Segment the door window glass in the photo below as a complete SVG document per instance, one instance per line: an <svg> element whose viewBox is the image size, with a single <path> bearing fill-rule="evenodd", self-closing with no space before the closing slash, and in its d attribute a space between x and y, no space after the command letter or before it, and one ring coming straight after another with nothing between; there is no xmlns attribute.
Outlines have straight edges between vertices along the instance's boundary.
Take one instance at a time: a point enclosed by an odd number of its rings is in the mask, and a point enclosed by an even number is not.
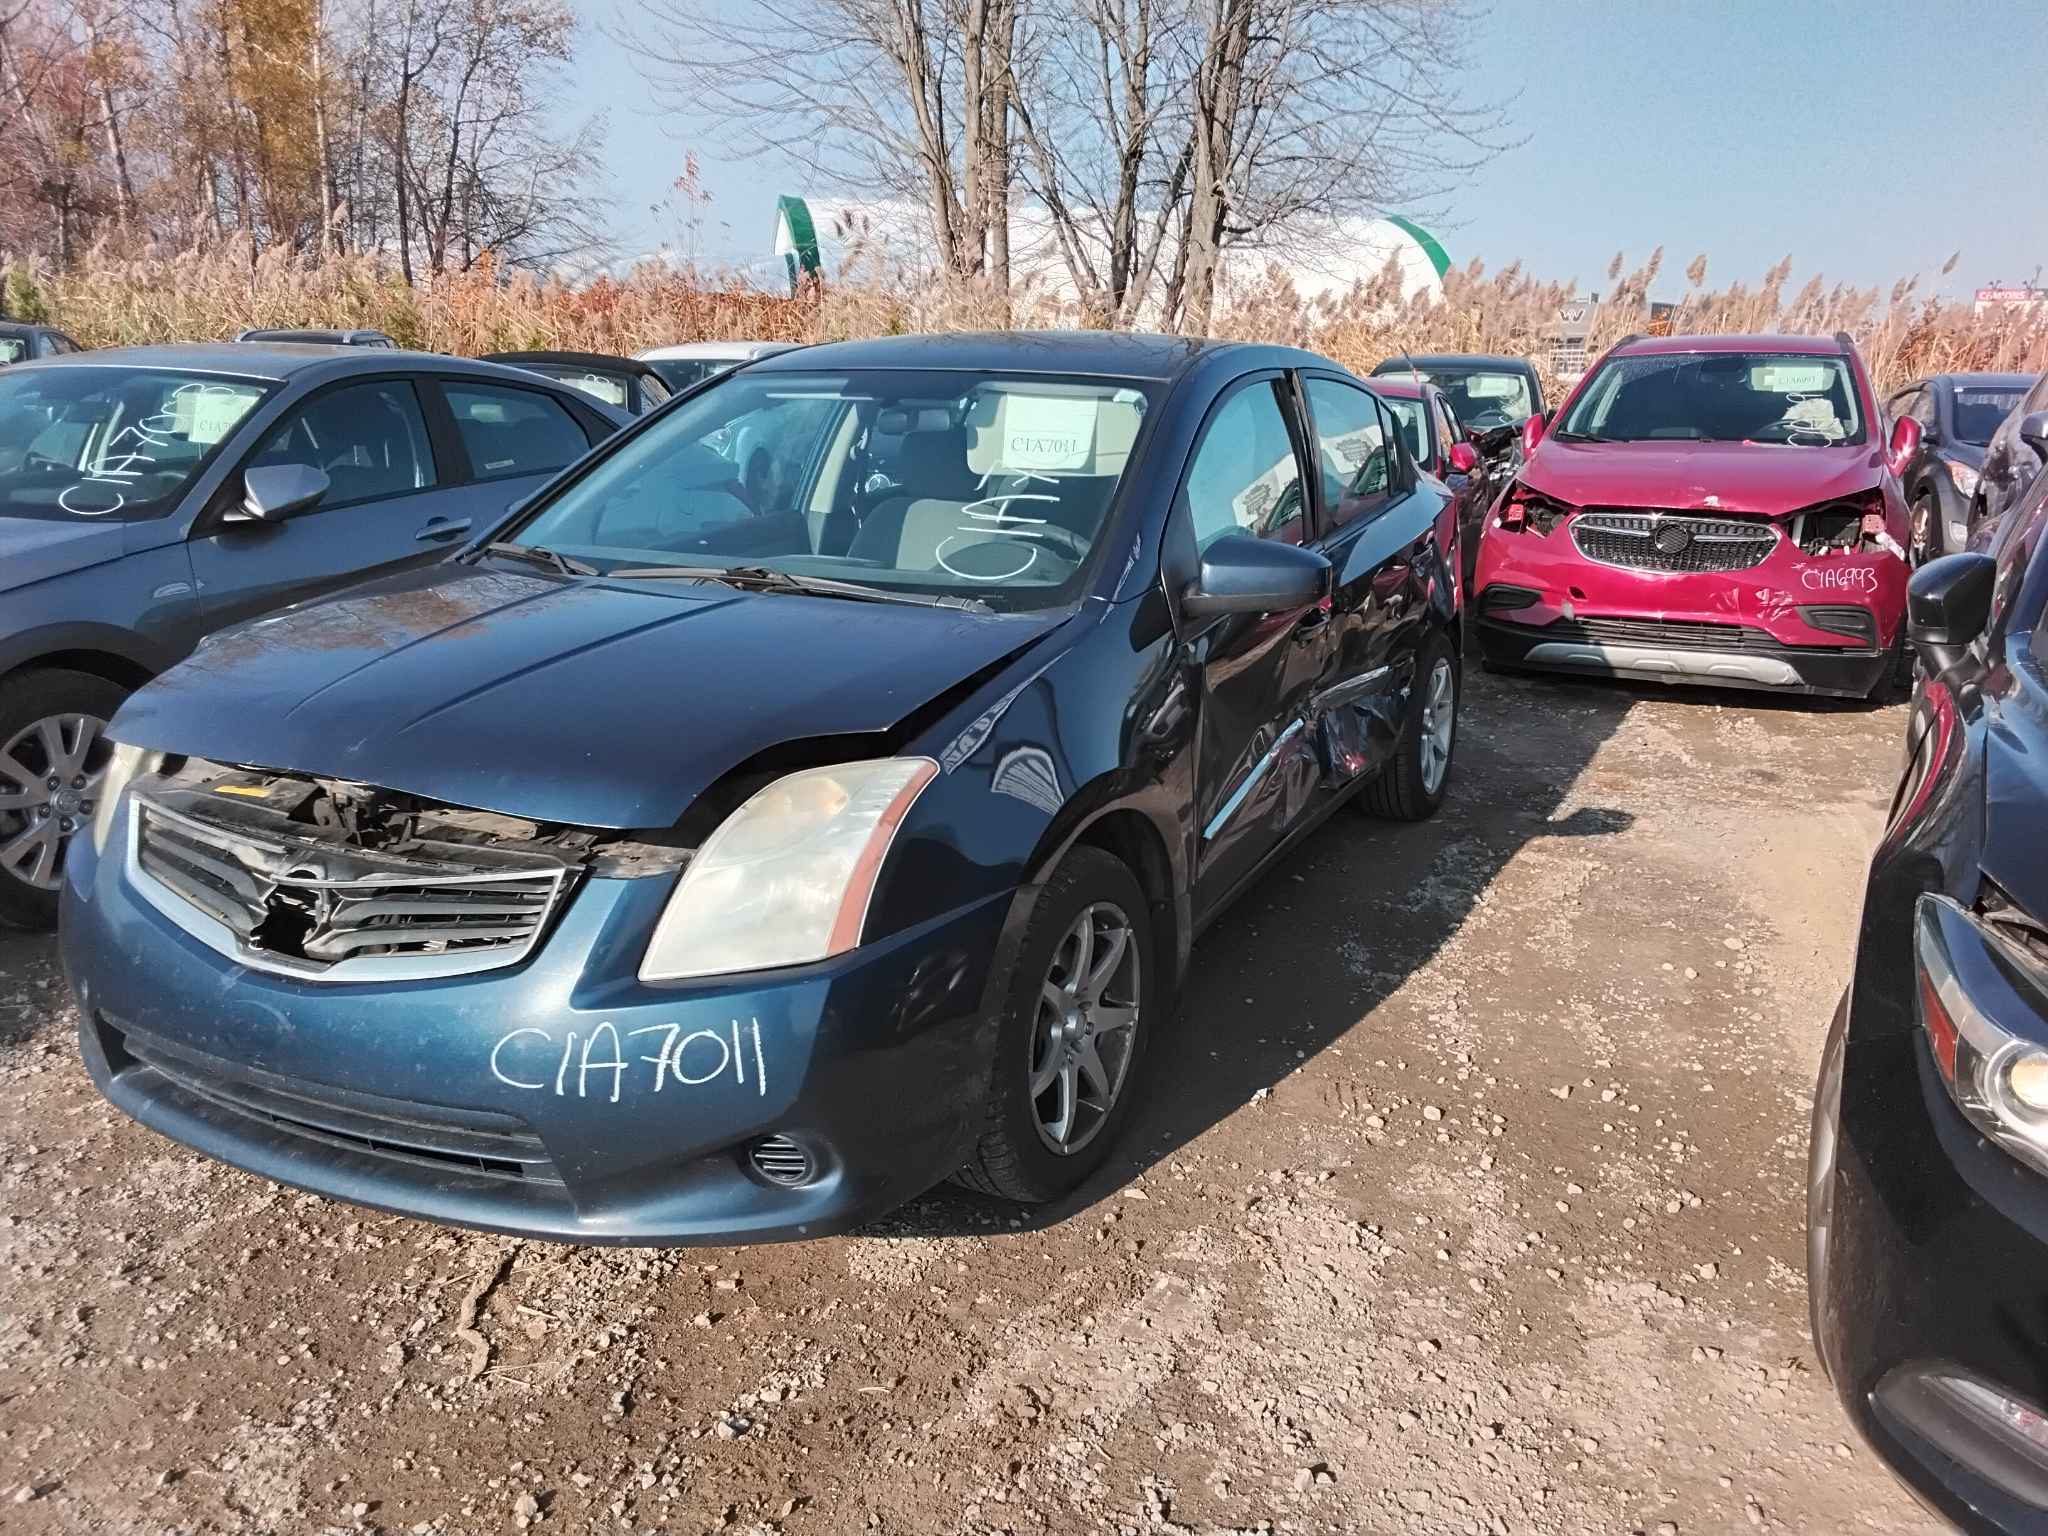
<svg viewBox="0 0 2048 1536"><path fill-rule="evenodd" d="M411 492L436 484L436 469L422 412L413 386L401 379L339 387L316 396L291 415L265 440L246 467L307 464L327 474L331 489L318 505L323 510Z"/></svg>
<svg viewBox="0 0 2048 1536"><path fill-rule="evenodd" d="M478 481L549 472L567 465L588 450L589 443L582 429L563 405L536 391L482 384L448 383L443 392Z"/></svg>
<svg viewBox="0 0 2048 1536"><path fill-rule="evenodd" d="M1185 494L1198 547L1205 549L1218 539L1235 533L1299 544L1304 539L1304 505L1301 469L1274 381L1262 379L1237 391L1210 418L1187 474Z"/></svg>
<svg viewBox="0 0 2048 1536"><path fill-rule="evenodd" d="M1395 480L1393 425L1380 401L1365 390L1333 380L1313 378L1306 385L1313 421L1326 513L1332 526L1340 526L1385 507Z"/></svg>

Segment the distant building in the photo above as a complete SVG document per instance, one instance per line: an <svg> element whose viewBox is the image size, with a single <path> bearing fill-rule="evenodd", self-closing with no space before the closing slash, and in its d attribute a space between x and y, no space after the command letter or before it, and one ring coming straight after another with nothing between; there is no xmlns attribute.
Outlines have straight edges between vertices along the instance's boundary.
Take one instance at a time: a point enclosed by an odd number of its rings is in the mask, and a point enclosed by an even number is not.
<svg viewBox="0 0 2048 1536"><path fill-rule="evenodd" d="M1611 302L1603 306L1598 293L1569 300L1559 306L1556 317L1546 329L1550 366L1560 383L1568 386L1581 378L1594 359L1590 350L1595 324L1606 313L1611 319L1616 308ZM1648 335L1670 335L1679 306L1673 302L1650 301L1630 327Z"/></svg>

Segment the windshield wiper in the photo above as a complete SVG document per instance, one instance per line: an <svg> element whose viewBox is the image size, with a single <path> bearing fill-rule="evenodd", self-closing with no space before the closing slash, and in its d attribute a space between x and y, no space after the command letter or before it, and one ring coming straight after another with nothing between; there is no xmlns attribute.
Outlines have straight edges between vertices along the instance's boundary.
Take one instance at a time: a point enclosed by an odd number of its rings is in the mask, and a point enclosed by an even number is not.
<svg viewBox="0 0 2048 1536"><path fill-rule="evenodd" d="M509 558L520 559L547 566L566 576L598 574L597 568L549 548L504 541L494 541L483 546L477 554L495 554Z"/></svg>
<svg viewBox="0 0 2048 1536"><path fill-rule="evenodd" d="M617 568L605 574L611 577L649 579L701 579L745 589L778 591L990 613L994 610L982 599L945 595L929 595L896 591L848 581L800 575L764 565L717 566L663 565Z"/></svg>

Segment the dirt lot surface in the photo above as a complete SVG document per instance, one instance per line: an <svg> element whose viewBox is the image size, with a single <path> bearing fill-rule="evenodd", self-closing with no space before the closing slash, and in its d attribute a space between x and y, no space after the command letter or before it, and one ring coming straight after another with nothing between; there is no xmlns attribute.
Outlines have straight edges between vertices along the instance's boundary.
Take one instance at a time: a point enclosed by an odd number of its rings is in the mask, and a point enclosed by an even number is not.
<svg viewBox="0 0 2048 1536"><path fill-rule="evenodd" d="M1896 767L1903 713L1473 676L1451 803L1432 824L1391 829L1345 813L1204 939L1185 1011L1124 1156L1082 1201L1029 1219L941 1191L862 1236L765 1249L575 1250L438 1229L305 1197L205 1161L124 1120L96 1098L80 1066L50 943L12 939L0 956L0 1530L57 1531L703 1532L1916 1532L1932 1528L1846 1428L1806 1338L1802 1230L1806 1116L1823 1027L1847 972L1864 868Z"/></svg>

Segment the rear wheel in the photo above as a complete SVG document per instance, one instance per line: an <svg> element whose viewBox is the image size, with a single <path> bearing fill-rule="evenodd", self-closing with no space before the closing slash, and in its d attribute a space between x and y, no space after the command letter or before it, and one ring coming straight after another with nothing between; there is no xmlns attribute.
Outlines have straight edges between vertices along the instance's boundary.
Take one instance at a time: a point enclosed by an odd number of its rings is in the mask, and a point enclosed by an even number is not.
<svg viewBox="0 0 2048 1536"><path fill-rule="evenodd" d="M1388 819L1419 821L1436 813L1447 792L1454 750L1461 679L1457 658L1443 632L1432 627L1418 653L1414 688L1393 759L1361 793L1357 802L1366 812Z"/></svg>
<svg viewBox="0 0 2048 1536"><path fill-rule="evenodd" d="M1040 895L1017 959L998 1032L988 1096L988 1123L973 1157L955 1178L971 1189L1025 1203L1041 1203L1071 1192L1103 1163L1132 1107L1148 1043L1148 1005L1156 996L1149 906L1137 881L1125 864L1100 849L1084 846L1070 850Z"/></svg>
<svg viewBox="0 0 2048 1536"><path fill-rule="evenodd" d="M111 747L103 730L127 693L118 685L89 674L54 669L23 674L0 688L0 919L18 926L45 930L55 925L66 851L73 837L89 825Z"/></svg>

